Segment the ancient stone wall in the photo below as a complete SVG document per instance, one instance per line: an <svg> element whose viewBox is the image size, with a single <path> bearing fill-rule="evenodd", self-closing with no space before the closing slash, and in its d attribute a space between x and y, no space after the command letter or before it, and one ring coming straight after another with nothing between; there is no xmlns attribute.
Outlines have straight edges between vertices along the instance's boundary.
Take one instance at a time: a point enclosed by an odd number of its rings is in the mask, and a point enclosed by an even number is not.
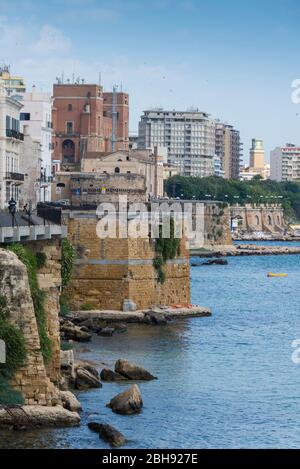
<svg viewBox="0 0 300 469"><path fill-rule="evenodd" d="M229 209L227 204L219 203L206 203L204 210L204 246L225 245L231 245L232 243L230 228L230 216Z"/></svg>
<svg viewBox="0 0 300 469"><path fill-rule="evenodd" d="M231 219L237 220L237 226L238 230L248 232L263 232L271 234L282 234L286 227L282 206L275 204L264 205L260 204L248 204L244 206L235 205L231 207L230 211L231 213Z"/></svg>
<svg viewBox="0 0 300 469"><path fill-rule="evenodd" d="M27 270L24 264L20 262L15 254L4 249L0 249L0 294L6 298L9 310L9 320L22 331L26 341L27 357L25 365L18 370L12 382L13 387L21 391L25 399L25 404L53 405L58 402L58 391L47 375L47 371L45 366L40 348L40 344L38 330L28 281Z"/></svg>
<svg viewBox="0 0 300 469"><path fill-rule="evenodd" d="M52 355L51 360L46 367L47 373L52 382L58 384L60 377L60 344L59 321L59 299L61 288L61 249L60 240L51 239L53 240L47 240L31 242L26 244L33 252L40 252L45 254L46 258L45 265L39 269L37 274L39 287L45 292L45 311L47 318L47 329L48 335L51 341L52 349Z"/></svg>
<svg viewBox="0 0 300 469"><path fill-rule="evenodd" d="M180 255L176 259L168 261L163 268L167 278L163 284L159 284L157 280L157 273L153 266L153 260L156 255L154 241L150 239L139 238L135 239L129 238L122 239L118 238L109 238L101 239L97 237L96 230L97 218L91 213L77 215L73 213L68 222L68 232L71 243L76 247L78 255L69 289L69 294L74 308L80 309L83 304L88 303L96 309L122 309L123 300L129 298L135 302L138 308L144 308L160 304L166 305L172 303L190 303L189 255L183 239L181 243Z"/></svg>

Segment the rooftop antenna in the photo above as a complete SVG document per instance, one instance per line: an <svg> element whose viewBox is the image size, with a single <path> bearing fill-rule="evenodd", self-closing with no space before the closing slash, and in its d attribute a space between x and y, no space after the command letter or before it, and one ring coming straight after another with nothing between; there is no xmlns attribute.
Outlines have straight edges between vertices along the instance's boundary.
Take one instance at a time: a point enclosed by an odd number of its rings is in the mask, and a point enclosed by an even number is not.
<svg viewBox="0 0 300 469"><path fill-rule="evenodd" d="M112 152L115 152L116 150L116 132L117 112L117 85L115 85L113 86L112 105L112 135L111 140Z"/></svg>

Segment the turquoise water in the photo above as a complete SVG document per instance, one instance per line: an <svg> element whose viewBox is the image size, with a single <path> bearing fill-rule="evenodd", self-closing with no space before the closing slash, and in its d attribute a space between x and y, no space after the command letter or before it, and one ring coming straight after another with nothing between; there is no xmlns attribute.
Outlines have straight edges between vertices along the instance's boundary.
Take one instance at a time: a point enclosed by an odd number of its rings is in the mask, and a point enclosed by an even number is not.
<svg viewBox="0 0 300 469"><path fill-rule="evenodd" d="M212 307L213 316L209 318L197 318L171 323L167 327L131 326L127 333L110 338L97 337L89 347L92 352L84 354L85 358L112 366L116 359L123 357L141 364L158 376L158 380L139 384L144 400L143 412L134 416L122 416L114 414L105 405L112 397L123 389L125 385L104 383L102 388L79 394L84 410L82 414L82 426L78 428L52 430L46 429L33 432L0 433L0 447L102 448L108 446L86 427L87 421L98 419L114 425L129 438L127 448L292 448L300 446L300 365L295 365L291 359L292 350L291 343L295 338L300 338L300 299L299 294L300 256L229 257L227 266L191 267L192 302ZM285 278L266 278L267 271L284 272L290 274Z"/></svg>

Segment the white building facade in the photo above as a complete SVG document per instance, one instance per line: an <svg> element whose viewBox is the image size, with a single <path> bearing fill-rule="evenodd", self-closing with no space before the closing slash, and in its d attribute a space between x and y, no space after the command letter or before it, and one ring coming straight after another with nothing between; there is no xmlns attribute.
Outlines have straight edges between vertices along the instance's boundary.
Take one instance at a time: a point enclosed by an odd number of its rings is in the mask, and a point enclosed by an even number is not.
<svg viewBox="0 0 300 469"><path fill-rule="evenodd" d="M288 144L284 147L278 147L271 151L270 156L270 179L278 181L287 181L300 180L300 148L292 144Z"/></svg>
<svg viewBox="0 0 300 469"><path fill-rule="evenodd" d="M8 96L7 92L4 87L0 87L0 209L7 209L10 198L14 198L18 205L21 187L24 181L24 174L20 172L20 159L22 155L24 140L23 132L20 132L20 113L22 106L20 102Z"/></svg>
<svg viewBox="0 0 300 469"><path fill-rule="evenodd" d="M208 114L197 110L183 112L173 111L165 111L162 109L146 110L142 116L139 125L138 148L141 149L153 148L155 146L162 147L166 147L168 163L178 168L179 173L186 176L195 176L206 177L214 174L215 138L215 122Z"/></svg>
<svg viewBox="0 0 300 469"><path fill-rule="evenodd" d="M35 184L38 195L38 202L51 201L52 164L51 158L52 154L52 124L51 120L52 108L52 100L50 94L37 92L33 86L32 92L28 92L24 93L18 97L23 105L20 116L21 126L22 132L26 125L26 133L35 141L40 143L41 155L41 168L39 177Z"/></svg>

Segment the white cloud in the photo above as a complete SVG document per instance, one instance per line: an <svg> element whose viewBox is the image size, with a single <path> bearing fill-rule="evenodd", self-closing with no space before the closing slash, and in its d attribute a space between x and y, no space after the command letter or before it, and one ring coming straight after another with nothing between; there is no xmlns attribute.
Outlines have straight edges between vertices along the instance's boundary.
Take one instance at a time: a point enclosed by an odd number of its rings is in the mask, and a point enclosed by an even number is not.
<svg viewBox="0 0 300 469"><path fill-rule="evenodd" d="M71 47L71 40L63 34L63 32L56 28L50 25L46 24L41 27L39 38L37 42L32 45L32 50L38 53L46 54L53 53L63 54L70 51Z"/></svg>

